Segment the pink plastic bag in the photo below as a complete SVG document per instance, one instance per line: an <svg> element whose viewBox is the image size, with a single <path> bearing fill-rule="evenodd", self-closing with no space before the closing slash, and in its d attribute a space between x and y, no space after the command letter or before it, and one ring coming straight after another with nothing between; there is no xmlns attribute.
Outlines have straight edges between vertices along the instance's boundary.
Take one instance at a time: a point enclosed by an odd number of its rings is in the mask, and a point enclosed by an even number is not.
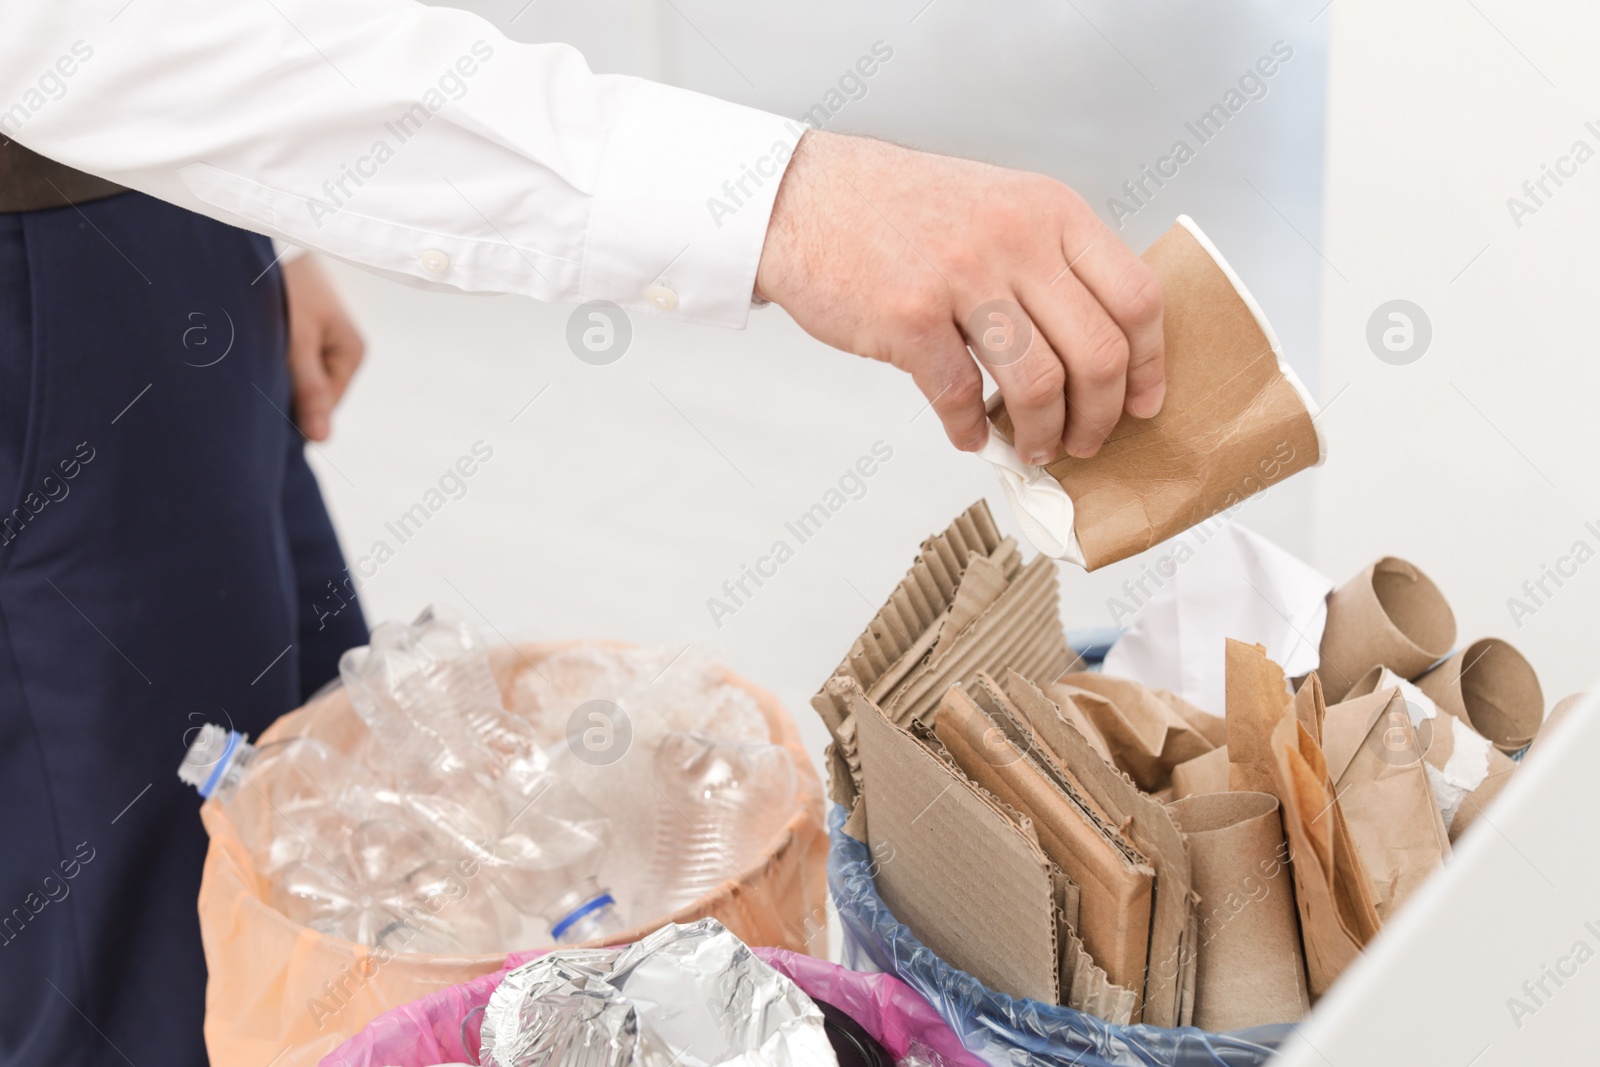
<svg viewBox="0 0 1600 1067"><path fill-rule="evenodd" d="M982 1061L963 1049L958 1038L930 1005L896 976L849 971L826 961L780 949L752 947L755 954L796 983L802 991L845 1012L890 1052L897 1062L913 1052L938 1067L982 1067ZM536 952L508 956L506 969L431 994L379 1016L322 1061L319 1067L428 1067L449 1063L477 1064L478 1041L476 1019L507 971L541 954Z"/></svg>

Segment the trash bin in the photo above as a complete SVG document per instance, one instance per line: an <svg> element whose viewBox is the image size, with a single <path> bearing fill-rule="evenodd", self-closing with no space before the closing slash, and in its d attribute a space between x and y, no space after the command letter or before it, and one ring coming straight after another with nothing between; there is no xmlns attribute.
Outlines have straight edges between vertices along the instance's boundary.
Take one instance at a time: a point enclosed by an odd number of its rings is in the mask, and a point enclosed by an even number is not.
<svg viewBox="0 0 1600 1067"><path fill-rule="evenodd" d="M751 951L796 984L806 995L840 1010L857 1023L900 1062L909 1056L932 1067L980 1067L982 1061L966 1052L941 1016L906 984L889 974L854 972L826 961L780 949L756 947ZM533 951L507 956L506 969L439 991L384 1013L322 1060L319 1067L430 1067L439 1063L478 1063L477 1019L507 971L541 954Z"/></svg>
<svg viewBox="0 0 1600 1067"><path fill-rule="evenodd" d="M223 808L213 799L200 809L210 840L197 906L208 970L204 1037L214 1067L310 1067L381 1013L459 983L501 970L506 955L456 956L396 954L328 936L292 922L266 903L268 887ZM774 697L730 673L726 679L756 698L774 740L793 755L798 785L789 818L750 869L687 906L606 939L610 943L631 943L665 923L713 916L747 943L806 952L823 947L825 930L825 835L820 784L792 719ZM260 737L264 743L309 734L342 751L350 751L366 730L342 689L334 689L280 719ZM509 693L517 673L556 651L580 642L529 644L495 651L490 661L503 695Z"/></svg>
<svg viewBox="0 0 1600 1067"><path fill-rule="evenodd" d="M1068 1007L1014 998L987 988L974 977L944 962L892 915L877 892L869 846L844 833L845 809L835 806L829 816L831 839L828 879L842 927L846 966L884 971L897 976L931 1004L968 1049L992 1065L1026 1063L1040 1067L1264 1067L1292 1028L1291 1024L1276 1024L1228 1033L1210 1033L1193 1027L1165 1028L1145 1025L1117 1026Z"/></svg>

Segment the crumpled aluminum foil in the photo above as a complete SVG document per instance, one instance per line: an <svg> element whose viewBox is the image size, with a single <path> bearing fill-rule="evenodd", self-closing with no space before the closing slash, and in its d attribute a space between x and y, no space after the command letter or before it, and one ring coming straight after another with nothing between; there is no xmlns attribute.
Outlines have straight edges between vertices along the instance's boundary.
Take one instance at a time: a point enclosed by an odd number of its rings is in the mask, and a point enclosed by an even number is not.
<svg viewBox="0 0 1600 1067"><path fill-rule="evenodd" d="M818 1008L796 985L763 962L714 918L687 924L670 924L634 944L620 949L559 949L509 972L493 995L482 1017L480 1061L487 1067L814 1067L837 1064Z"/></svg>

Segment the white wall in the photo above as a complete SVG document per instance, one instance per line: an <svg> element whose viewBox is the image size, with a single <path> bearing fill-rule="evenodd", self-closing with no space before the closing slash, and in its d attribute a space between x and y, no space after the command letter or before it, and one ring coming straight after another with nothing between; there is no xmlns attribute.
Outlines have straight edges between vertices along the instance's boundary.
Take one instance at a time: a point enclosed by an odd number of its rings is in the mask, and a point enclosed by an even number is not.
<svg viewBox="0 0 1600 1067"><path fill-rule="evenodd" d="M1402 555L1430 573L1456 607L1462 641L1499 634L1520 647L1537 667L1550 702L1593 682L1600 669L1594 650L1600 583L1600 561L1565 568L1577 572L1530 614L1514 620L1508 598L1535 604L1522 590L1581 541L1600 552L1600 423L1594 418L1600 368L1593 356L1600 269L1593 252L1600 235L1600 156L1591 160L1518 226L1506 201L1581 140L1600 152L1600 87L1593 60L1600 8L1578 2L1337 0L1332 9L1321 394L1332 403L1324 417L1332 458L1318 480L1313 561L1341 580L1380 554ZM1373 309L1396 297L1415 302L1432 322L1433 343L1416 362L1393 366L1375 357L1364 336Z"/></svg>
<svg viewBox="0 0 1600 1067"><path fill-rule="evenodd" d="M494 459L362 589L370 618L408 617L429 601L451 601L507 639L601 636L656 643L699 642L783 698L819 758L826 734L806 702L907 567L919 542L981 495L1005 509L983 464L952 451L908 378L812 342L776 307L755 314L745 333L695 329L636 314L632 350L612 367L587 367L565 348L568 308L519 299L422 294L350 269L338 273L371 343L369 360L336 418L336 439L312 456L353 564L396 518L478 439L494 447ZM1318 256L1301 234L1318 241L1326 17L1311 19L1320 5L1237 1L1180 7L1154 2L1025 0L1000 9L968 0L859 5L836 0L790 5L644 0L497 0L474 5L520 38L573 41L599 70L640 71L794 116L806 111L875 40L888 41L896 55L829 126L1045 171L1071 183L1102 209L1123 181L1160 155L1278 39L1296 51L1265 88L1123 231L1142 248L1183 211L1198 217L1257 290L1307 381L1316 382ZM851 502L735 615L714 626L707 604L880 439L895 450L862 499ZM1244 518L1298 552L1311 544L1311 474L1248 506ZM1138 566L1133 561L1092 576L1063 572L1065 617L1073 627L1111 624L1107 598Z"/></svg>

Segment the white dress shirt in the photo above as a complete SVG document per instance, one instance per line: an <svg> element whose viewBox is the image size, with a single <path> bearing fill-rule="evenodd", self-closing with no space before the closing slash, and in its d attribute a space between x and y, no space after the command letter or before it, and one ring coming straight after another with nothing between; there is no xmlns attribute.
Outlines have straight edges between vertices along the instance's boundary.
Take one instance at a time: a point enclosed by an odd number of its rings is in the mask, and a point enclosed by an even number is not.
<svg viewBox="0 0 1600 1067"><path fill-rule="evenodd" d="M571 46L512 42L474 14L402 0L7 0L0 10L0 132L47 157L207 215L410 282L473 291L516 292L551 301L605 300L687 321L737 327L745 324L773 197L802 126L778 116L628 76L594 74Z"/></svg>

